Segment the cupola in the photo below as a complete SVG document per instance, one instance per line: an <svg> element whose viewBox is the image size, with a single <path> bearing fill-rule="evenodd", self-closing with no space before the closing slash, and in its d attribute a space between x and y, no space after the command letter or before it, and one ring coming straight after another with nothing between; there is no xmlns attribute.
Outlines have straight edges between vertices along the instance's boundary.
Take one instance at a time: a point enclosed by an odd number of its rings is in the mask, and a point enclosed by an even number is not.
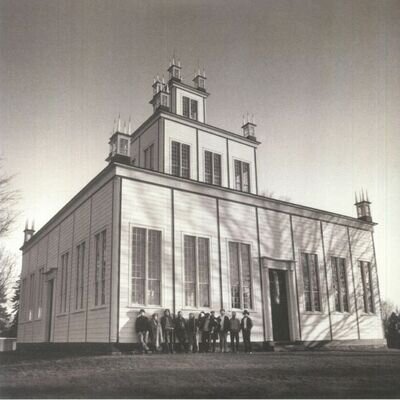
<svg viewBox="0 0 400 400"><path fill-rule="evenodd" d="M105 160L111 163L112 162L130 163L130 148L129 144L131 127L131 122L129 118L128 127L124 123L124 129L121 129L121 121L119 116L117 124L114 122L113 134L111 136L109 142L110 150L108 158Z"/></svg>
<svg viewBox="0 0 400 400"><path fill-rule="evenodd" d="M244 115L243 118L243 123L242 127L243 135L247 138L256 141L255 130L256 125L255 122L254 116L253 114L251 118L249 118L249 114L247 114L247 118L246 121Z"/></svg>
<svg viewBox="0 0 400 400"><path fill-rule="evenodd" d="M25 226L24 233L24 244L28 242L31 239L35 232L34 225L34 221L32 221L30 229L29 227L29 223L27 219Z"/></svg>
<svg viewBox="0 0 400 400"><path fill-rule="evenodd" d="M364 191L363 189L359 195L355 194L355 204L357 212L357 218L364 221L368 222L372 222L372 218L371 214L370 207L371 202L369 201L368 192L366 191L364 195Z"/></svg>
<svg viewBox="0 0 400 400"><path fill-rule="evenodd" d="M206 75L205 77L205 73L204 69L202 74L199 68L198 71L193 80L193 81L195 84L196 89L203 91L206 91L205 85Z"/></svg>
<svg viewBox="0 0 400 400"><path fill-rule="evenodd" d="M158 75L156 79L155 77L152 85L153 89L153 98L149 103L153 105L153 109L154 113L157 109L161 108L167 111L171 110L170 109L170 91L169 87L165 82L163 77L161 81Z"/></svg>
<svg viewBox="0 0 400 400"><path fill-rule="evenodd" d="M181 64L179 60L178 61L177 63L175 60L175 56L173 56L172 60L168 69L169 75L169 80L174 80L180 82L181 80Z"/></svg>

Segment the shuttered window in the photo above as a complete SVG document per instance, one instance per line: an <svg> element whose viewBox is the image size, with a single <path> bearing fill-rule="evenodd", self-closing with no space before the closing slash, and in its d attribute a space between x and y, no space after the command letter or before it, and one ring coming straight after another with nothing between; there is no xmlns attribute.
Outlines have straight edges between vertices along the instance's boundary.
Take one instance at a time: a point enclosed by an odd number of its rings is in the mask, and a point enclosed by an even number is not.
<svg viewBox="0 0 400 400"><path fill-rule="evenodd" d="M184 281L185 293L185 306L190 307L209 307L210 301L209 287L210 283L209 273L210 265L209 240L208 238L197 237L189 235L184 235Z"/></svg>
<svg viewBox="0 0 400 400"><path fill-rule="evenodd" d="M75 308L76 310L84 308L83 307L84 283L85 259L85 242L84 242L77 246L76 255L76 270L75 293Z"/></svg>
<svg viewBox="0 0 400 400"><path fill-rule="evenodd" d="M60 308L58 312L63 313L67 312L67 299L68 277L68 269L69 253L66 253L61 256L61 280L60 301Z"/></svg>
<svg viewBox="0 0 400 400"><path fill-rule="evenodd" d="M171 175L178 176L186 178L190 178L190 145L184 144L174 141L172 141L171 146Z"/></svg>
<svg viewBox="0 0 400 400"><path fill-rule="evenodd" d="M236 242L229 242L229 254L230 274L231 296L231 302L232 308L252 308L252 296L251 273L251 262L250 245Z"/></svg>
<svg viewBox="0 0 400 400"><path fill-rule="evenodd" d="M142 228L134 227L132 233L132 258L131 281L131 303L143 305L161 305L161 256L162 238L161 231Z"/></svg>
<svg viewBox="0 0 400 400"><path fill-rule="evenodd" d="M304 291L305 311L321 311L321 306L319 284L319 279L318 262L317 255L315 254L302 253L301 255L303 275Z"/></svg>
<svg viewBox="0 0 400 400"><path fill-rule="evenodd" d="M205 155L204 160L205 160L204 171L204 176L205 182L210 184L221 185L221 154L213 153L209 151L205 151Z"/></svg>
<svg viewBox="0 0 400 400"><path fill-rule="evenodd" d="M250 168L249 163L243 162L238 160L234 160L235 180L235 189L238 190L246 192L250 192Z"/></svg>
<svg viewBox="0 0 400 400"><path fill-rule="evenodd" d="M149 169L154 170L154 144L152 144L144 150L145 164L145 168Z"/></svg>
<svg viewBox="0 0 400 400"><path fill-rule="evenodd" d="M359 271L361 279L360 283L363 300L363 306L364 312L369 313L374 313L375 311L373 299L372 277L371 264L370 262L363 261L359 261Z"/></svg>
<svg viewBox="0 0 400 400"><path fill-rule="evenodd" d="M95 306L105 304L105 285L106 263L106 229L95 236Z"/></svg>
<svg viewBox="0 0 400 400"><path fill-rule="evenodd" d="M336 257L331 257L331 264L333 280L333 290L335 298L335 310L339 312L349 312L348 291L347 279L346 266L346 261L344 258Z"/></svg>

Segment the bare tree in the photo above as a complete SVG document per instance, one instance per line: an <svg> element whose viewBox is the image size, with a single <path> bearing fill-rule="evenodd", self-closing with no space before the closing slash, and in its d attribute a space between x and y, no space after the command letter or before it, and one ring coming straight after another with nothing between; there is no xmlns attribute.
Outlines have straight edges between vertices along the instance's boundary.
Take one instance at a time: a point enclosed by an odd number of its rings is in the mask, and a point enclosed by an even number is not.
<svg viewBox="0 0 400 400"><path fill-rule="evenodd" d="M19 192L12 188L12 181L14 176L6 174L3 170L3 164L0 158L0 239L4 238L8 234L12 227L18 215L16 209L17 203L19 199Z"/></svg>

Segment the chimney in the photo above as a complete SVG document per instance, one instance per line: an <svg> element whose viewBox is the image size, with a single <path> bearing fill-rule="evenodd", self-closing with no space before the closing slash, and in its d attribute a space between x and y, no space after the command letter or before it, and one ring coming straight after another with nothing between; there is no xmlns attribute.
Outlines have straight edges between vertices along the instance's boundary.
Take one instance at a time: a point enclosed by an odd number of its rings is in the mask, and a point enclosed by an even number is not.
<svg viewBox="0 0 400 400"><path fill-rule="evenodd" d="M371 202L369 201L368 192L363 190L363 188L359 194L355 193L355 204L357 212L357 218L364 221L369 222L373 222L371 214L370 207Z"/></svg>
<svg viewBox="0 0 400 400"><path fill-rule="evenodd" d="M25 228L23 232L24 232L24 244L28 242L31 239L35 232L34 225L34 221L32 221L31 228L28 228L28 220L26 220Z"/></svg>
<svg viewBox="0 0 400 400"><path fill-rule="evenodd" d="M181 64L179 60L176 63L175 55L173 55L172 62L171 60L170 65L168 69L169 75L169 80L176 80L174 81L180 82L182 78L181 77Z"/></svg>
<svg viewBox="0 0 400 400"><path fill-rule="evenodd" d="M205 70L203 70L203 73L202 73L199 68L197 74L195 72L195 76L193 80L193 81L195 84L196 89L206 92L205 86L205 82L206 78L205 74Z"/></svg>
<svg viewBox="0 0 400 400"><path fill-rule="evenodd" d="M254 116L253 114L251 118L249 118L249 114L247 112L247 118L245 121L245 116L243 116L243 126L242 124L243 135L247 138L256 141L255 132L255 128L256 126Z"/></svg>

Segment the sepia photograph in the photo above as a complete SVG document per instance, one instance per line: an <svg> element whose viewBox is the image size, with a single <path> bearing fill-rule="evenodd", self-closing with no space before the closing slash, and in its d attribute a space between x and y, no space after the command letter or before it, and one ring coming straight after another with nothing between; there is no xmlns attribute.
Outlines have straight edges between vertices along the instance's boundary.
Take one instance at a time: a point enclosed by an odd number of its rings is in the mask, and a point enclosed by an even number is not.
<svg viewBox="0 0 400 400"><path fill-rule="evenodd" d="M0 398L139 399L178 399L263 398L296 399L400 398L400 229L400 0L0 0Z"/></svg>

